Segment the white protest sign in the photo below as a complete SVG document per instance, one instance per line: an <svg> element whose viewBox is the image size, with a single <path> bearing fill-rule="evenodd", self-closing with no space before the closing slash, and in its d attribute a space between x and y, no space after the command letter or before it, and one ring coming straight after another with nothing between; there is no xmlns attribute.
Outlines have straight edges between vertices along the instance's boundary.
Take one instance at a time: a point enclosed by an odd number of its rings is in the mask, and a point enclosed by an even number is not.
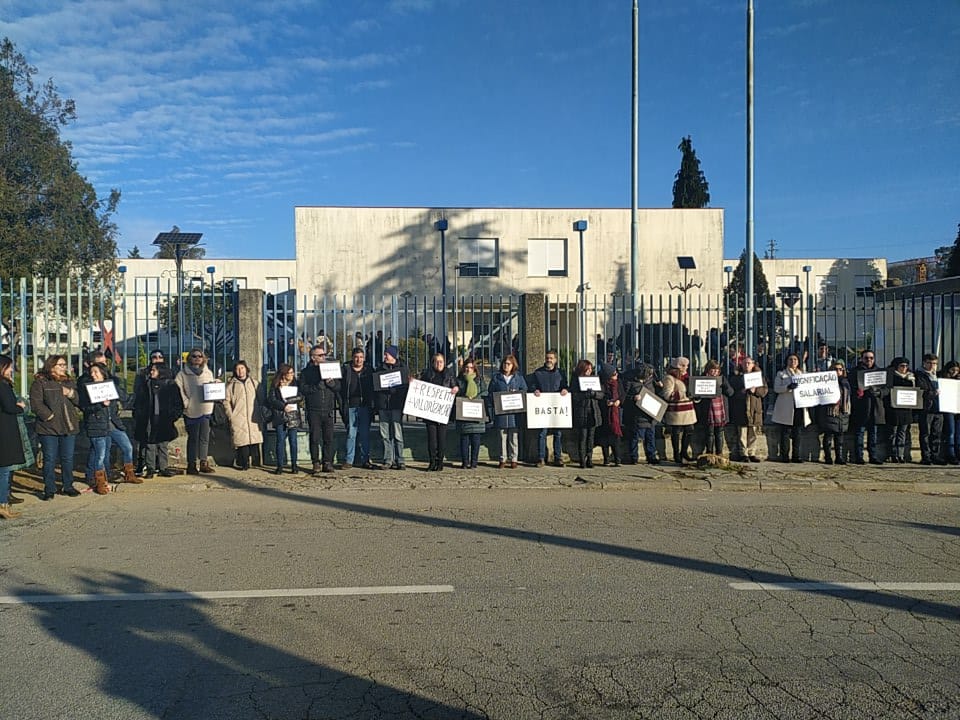
<svg viewBox="0 0 960 720"><path fill-rule="evenodd" d="M597 391L601 391L601 385L599 376L589 376L578 376L579 386L580 391L588 391L592 390Z"/></svg>
<svg viewBox="0 0 960 720"><path fill-rule="evenodd" d="M448 424L456 396L451 392L451 388L430 383L416 379L411 379L403 410L403 414L443 424Z"/></svg>
<svg viewBox="0 0 960 720"><path fill-rule="evenodd" d="M706 376L690 378L693 391L692 395L695 397L707 398L716 397L719 393L719 378Z"/></svg>
<svg viewBox="0 0 960 720"><path fill-rule="evenodd" d="M865 370L861 370L859 374L860 382L860 387L864 389L870 387L881 387L887 385L888 375L887 370L875 370L869 371Z"/></svg>
<svg viewBox="0 0 960 720"><path fill-rule="evenodd" d="M91 403L100 403L106 401L118 400L119 398L115 384L111 380L106 382L92 383L85 386L89 398Z"/></svg>
<svg viewBox="0 0 960 720"><path fill-rule="evenodd" d="M298 392L297 386L293 385L288 385L279 387L281 396L283 399L287 399L292 398L297 396Z"/></svg>
<svg viewBox="0 0 960 720"><path fill-rule="evenodd" d="M942 413L960 414L960 380L947 378L939 378L939 408Z"/></svg>
<svg viewBox="0 0 960 720"><path fill-rule="evenodd" d="M384 390L395 387L400 387L403 383L403 379L401 371L397 370L397 371L378 373L379 377L380 389Z"/></svg>
<svg viewBox="0 0 960 720"><path fill-rule="evenodd" d="M747 389L764 387L764 381L762 372L758 371L756 372L745 373L743 376L744 388Z"/></svg>
<svg viewBox="0 0 960 720"><path fill-rule="evenodd" d="M834 370L814 373L804 373L793 376L792 381L798 385L793 392L795 407L800 408L814 407L820 405L831 405L840 401L841 397L837 374Z"/></svg>
<svg viewBox="0 0 960 720"><path fill-rule="evenodd" d="M211 382L203 384L203 401L208 402L220 400L224 400L226 396L225 389L225 383L219 382Z"/></svg>
<svg viewBox="0 0 960 720"><path fill-rule="evenodd" d="M643 389L640 394L640 398L636 402L637 407L655 421L661 421L665 412L667 407L667 403L655 394Z"/></svg>
<svg viewBox="0 0 960 720"><path fill-rule="evenodd" d="M484 422L486 419L485 402L481 400L472 400L461 397L456 397L456 419L463 421L477 421Z"/></svg>
<svg viewBox="0 0 960 720"><path fill-rule="evenodd" d="M341 379L342 377L342 366L337 362L326 362L318 365L320 375L322 380Z"/></svg>
<svg viewBox="0 0 960 720"><path fill-rule="evenodd" d="M527 428L572 428L572 407L570 394L562 395L558 393L542 393L538 396L529 392L526 397L527 401Z"/></svg>
<svg viewBox="0 0 960 720"><path fill-rule="evenodd" d="M899 409L921 409L923 405L923 400L922 391L917 388L895 387L891 389L891 407Z"/></svg>

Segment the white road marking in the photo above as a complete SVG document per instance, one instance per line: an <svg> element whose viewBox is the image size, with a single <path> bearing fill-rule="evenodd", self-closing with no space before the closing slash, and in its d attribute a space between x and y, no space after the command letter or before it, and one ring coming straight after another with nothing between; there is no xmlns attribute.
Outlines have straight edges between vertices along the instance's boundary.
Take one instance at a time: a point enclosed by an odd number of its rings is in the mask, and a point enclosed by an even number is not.
<svg viewBox="0 0 960 720"><path fill-rule="evenodd" d="M181 591L129 593L53 594L13 596L0 596L0 605L23 604L101 602L125 602L171 600L214 600L248 598L299 597L404 594L420 594L453 593L455 588L451 585L412 585L408 586L381 586L279 589L187 592Z"/></svg>
<svg viewBox="0 0 960 720"><path fill-rule="evenodd" d="M935 592L939 591L954 592L960 591L960 583L889 582L822 582L770 583L741 582L728 584L734 590L754 591L758 590L767 591L809 591L813 590L826 591L924 591Z"/></svg>

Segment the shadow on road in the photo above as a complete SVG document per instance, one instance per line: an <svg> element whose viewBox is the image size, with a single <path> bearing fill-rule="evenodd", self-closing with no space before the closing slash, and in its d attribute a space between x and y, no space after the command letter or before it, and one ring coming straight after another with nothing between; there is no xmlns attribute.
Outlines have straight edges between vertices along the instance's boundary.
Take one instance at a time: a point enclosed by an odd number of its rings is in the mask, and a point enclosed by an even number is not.
<svg viewBox="0 0 960 720"><path fill-rule="evenodd" d="M342 717L374 719L388 717L480 719L480 715L308 660L215 624L204 611L204 607L228 601L186 600L182 601L98 602L67 603L48 601L29 603L48 635L93 657L101 665L99 691L115 700L91 699L87 690L81 702L96 715L106 718L109 706L135 705L151 716L197 719L228 718L235 720L273 718ZM104 578L83 577L80 593L142 593L180 590L158 586L135 575L113 573ZM48 667L44 673L54 682L46 701L57 702L56 685L76 671L62 667ZM76 697L67 695L55 717L85 714ZM41 595L34 586L8 592L20 597ZM271 617L269 612L256 614L254 622Z"/></svg>
<svg viewBox="0 0 960 720"><path fill-rule="evenodd" d="M239 480L220 476L217 480L225 487L297 502L311 504L370 516L502 537L602 554L703 573L741 582L774 583L821 583L820 587L790 591L817 595L840 596L851 602L904 611L941 619L960 620L960 607L882 591L867 591L822 587L823 579L807 578L741 567L735 565L652 551L555 534L531 532L508 527L470 522L382 508L347 501L305 496L271 487L255 486Z"/></svg>

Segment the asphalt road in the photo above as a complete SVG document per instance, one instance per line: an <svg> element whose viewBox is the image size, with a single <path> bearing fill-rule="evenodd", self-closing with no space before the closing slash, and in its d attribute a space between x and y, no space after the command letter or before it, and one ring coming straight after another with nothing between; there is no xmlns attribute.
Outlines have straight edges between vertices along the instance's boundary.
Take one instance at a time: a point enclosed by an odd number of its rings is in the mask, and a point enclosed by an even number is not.
<svg viewBox="0 0 960 720"><path fill-rule="evenodd" d="M505 718L960 718L960 497L868 492L698 493L570 488L551 490L327 490L234 481L229 489L182 485L33 504L23 520L0 523L0 716L5 720L106 719ZM739 583L801 583L792 589L764 589ZM380 594L386 585L405 594Z"/></svg>

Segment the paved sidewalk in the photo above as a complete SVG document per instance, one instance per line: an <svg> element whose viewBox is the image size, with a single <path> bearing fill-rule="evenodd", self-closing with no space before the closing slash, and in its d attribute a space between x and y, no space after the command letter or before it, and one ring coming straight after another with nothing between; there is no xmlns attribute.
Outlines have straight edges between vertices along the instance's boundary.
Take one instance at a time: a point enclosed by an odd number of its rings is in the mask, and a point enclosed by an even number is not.
<svg viewBox="0 0 960 720"><path fill-rule="evenodd" d="M475 470L464 470L449 462L442 472L427 472L416 463L403 471L351 469L313 476L306 473L277 475L257 468L244 472L229 468L218 468L215 474L196 476L179 475L172 478L153 478L140 485L120 484L113 487L119 492L132 493L164 489L177 489L189 491L228 490L240 483L303 492L338 490L459 489L512 489L578 488L611 491L671 490L704 492L715 491L872 491L921 493L960 497L960 467L921 466L917 464L895 465L832 466L811 462L792 464L764 462L747 465L733 464L732 469L683 467L668 463L657 466L645 464L585 469L570 464L566 468L521 466L516 469L497 469L496 464L485 464ZM15 491L31 503L30 491L39 492L42 487L38 477L18 475Z"/></svg>

